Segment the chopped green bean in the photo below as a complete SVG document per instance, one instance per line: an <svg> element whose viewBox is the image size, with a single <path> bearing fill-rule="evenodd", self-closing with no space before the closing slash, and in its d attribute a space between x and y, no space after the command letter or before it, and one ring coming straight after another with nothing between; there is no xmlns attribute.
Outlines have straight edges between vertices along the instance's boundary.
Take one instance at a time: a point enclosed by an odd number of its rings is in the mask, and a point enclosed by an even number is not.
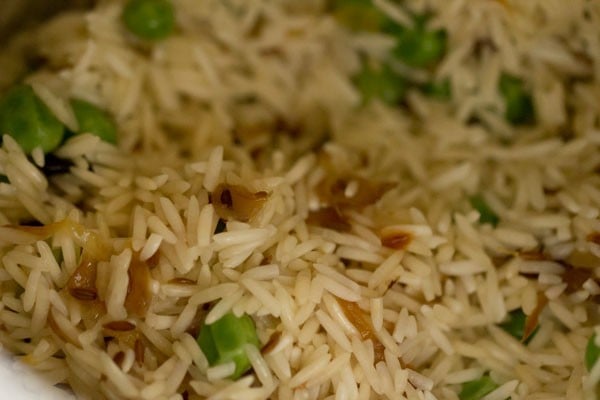
<svg viewBox="0 0 600 400"><path fill-rule="evenodd" d="M480 215L479 219L480 223L484 224L488 223L495 227L499 222L499 217L495 213L488 205L484 198L480 195L476 195L470 198L471 206L478 211Z"/></svg>
<svg viewBox="0 0 600 400"><path fill-rule="evenodd" d="M390 67L385 65L377 68L365 65L361 71L354 78L354 82L362 96L363 102L367 103L372 100L379 99L389 104L397 104L404 98L408 85L406 80L400 75L393 71Z"/></svg>
<svg viewBox="0 0 600 400"><path fill-rule="evenodd" d="M245 352L244 345L249 344L258 347L259 343L254 324L250 316L244 315L240 317L236 317L233 313L228 313L210 325L205 325L201 328L198 340L199 345L211 366L217 365L233 361L235 364L235 370L229 378L236 379L252 367Z"/></svg>
<svg viewBox="0 0 600 400"><path fill-rule="evenodd" d="M124 7L122 16L124 24L129 31L141 39L154 41L164 39L170 35L174 29L175 25L175 19L173 6L169 0L129 0Z"/></svg>
<svg viewBox="0 0 600 400"><path fill-rule="evenodd" d="M532 123L535 119L535 111L532 97L526 90L524 82L520 78L507 74L502 74L499 83L499 89L504 101L505 109L505 119L513 125L519 125Z"/></svg>
<svg viewBox="0 0 600 400"><path fill-rule="evenodd" d="M493 381L489 376L485 375L480 378L476 380L470 381L463 384L461 392L459 394L459 400L479 400L483 397L497 388L498 384Z"/></svg>
<svg viewBox="0 0 600 400"><path fill-rule="evenodd" d="M8 134L13 137L25 153L29 153L38 146L46 153L50 152L61 144L65 129L62 123L55 117L51 111L37 96L31 87L27 85L19 85L10 89L0 101L0 134Z"/></svg>
<svg viewBox="0 0 600 400"><path fill-rule="evenodd" d="M598 360L600 356L600 347L596 344L595 340L597 335L593 334L588 341L585 353L585 364L588 371L592 369Z"/></svg>

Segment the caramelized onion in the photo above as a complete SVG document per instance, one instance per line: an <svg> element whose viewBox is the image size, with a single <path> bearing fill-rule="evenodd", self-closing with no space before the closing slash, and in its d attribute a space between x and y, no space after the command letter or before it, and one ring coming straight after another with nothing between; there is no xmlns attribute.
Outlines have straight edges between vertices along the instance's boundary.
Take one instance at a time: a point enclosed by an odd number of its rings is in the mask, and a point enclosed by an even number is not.
<svg viewBox="0 0 600 400"><path fill-rule="evenodd" d="M211 198L216 212L218 216L226 220L234 219L240 221L245 222L249 220L262 208L268 197L267 192L261 191L254 193L243 187L238 185L219 184L212 193Z"/></svg>
<svg viewBox="0 0 600 400"><path fill-rule="evenodd" d="M545 254L541 251L531 250L533 251L524 251L519 253L519 257L524 260L529 261L540 261L547 260L547 258Z"/></svg>
<svg viewBox="0 0 600 400"><path fill-rule="evenodd" d="M128 272L129 280L125 302L125 307L129 314L133 314L141 317L145 316L150 304L152 298L150 269L146 262L141 261L138 256L134 256L129 267Z"/></svg>
<svg viewBox="0 0 600 400"><path fill-rule="evenodd" d="M392 226L383 229L380 234L380 238L383 246L397 250L403 250L409 245L412 240L412 234L396 228Z"/></svg>
<svg viewBox="0 0 600 400"><path fill-rule="evenodd" d="M582 268L577 268L565 262L561 263L565 269L561 276L563 282L567 284L566 293L569 294L573 293L582 289L584 283L589 279L594 277L593 270Z"/></svg>
<svg viewBox="0 0 600 400"><path fill-rule="evenodd" d="M79 265L69 279L67 283L67 288L70 295L75 298L82 301L89 301L97 299L96 279L97 273L97 263L85 256L81 260Z"/></svg>
<svg viewBox="0 0 600 400"><path fill-rule="evenodd" d="M600 232L593 232L589 234L588 233L587 240L590 242L600 245Z"/></svg>
<svg viewBox="0 0 600 400"><path fill-rule="evenodd" d="M88 329L92 329L95 325L100 317L106 314L105 302L98 300L93 301L87 301L83 303L84 307L81 307L82 320L87 330Z"/></svg>
<svg viewBox="0 0 600 400"><path fill-rule="evenodd" d="M384 353L385 347L379 340L376 335L370 318L355 302L351 302L338 298L337 301L340 305L345 316L355 327L358 331L362 339L365 340L370 339L373 343L375 358L375 363L377 363L384 360Z"/></svg>
<svg viewBox="0 0 600 400"><path fill-rule="evenodd" d="M524 328L523 333L522 341L524 342L534 333L538 326L539 316L548 302L547 298L543 292L538 293L537 304L532 312L526 319Z"/></svg>
<svg viewBox="0 0 600 400"><path fill-rule="evenodd" d="M120 320L118 321L112 321L107 323L103 325L103 328L114 331L120 332L124 332L133 330L137 327L134 324L128 321L124 320Z"/></svg>
<svg viewBox="0 0 600 400"><path fill-rule="evenodd" d="M311 211L306 221L308 224L313 225L319 226L330 229L345 232L350 230L351 226L340 212L336 208L332 207L326 207L315 211Z"/></svg>
<svg viewBox="0 0 600 400"><path fill-rule="evenodd" d="M389 182L374 182L358 177L345 177L343 178L336 178L325 180L317 187L317 191L321 200L327 205L341 209L347 208L356 209L361 209L367 206L375 203L388 191L396 185ZM350 183L356 184L356 191L349 196L345 194Z"/></svg>

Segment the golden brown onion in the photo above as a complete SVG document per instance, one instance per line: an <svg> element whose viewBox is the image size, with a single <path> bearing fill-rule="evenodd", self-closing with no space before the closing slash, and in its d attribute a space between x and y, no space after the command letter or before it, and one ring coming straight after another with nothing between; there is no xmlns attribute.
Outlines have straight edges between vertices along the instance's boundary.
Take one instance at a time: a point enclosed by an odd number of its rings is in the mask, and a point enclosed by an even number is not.
<svg viewBox="0 0 600 400"><path fill-rule="evenodd" d="M212 193L211 198L216 212L219 217L227 220L231 219L244 222L249 221L263 206L268 198L268 193L263 191L255 192L251 192L244 187L237 185L219 184Z"/></svg>

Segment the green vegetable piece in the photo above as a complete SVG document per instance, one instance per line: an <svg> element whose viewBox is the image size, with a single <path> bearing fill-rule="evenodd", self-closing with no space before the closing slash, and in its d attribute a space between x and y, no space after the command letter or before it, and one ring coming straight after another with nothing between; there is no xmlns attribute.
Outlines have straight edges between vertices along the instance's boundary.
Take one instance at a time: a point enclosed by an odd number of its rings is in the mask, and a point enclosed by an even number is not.
<svg viewBox="0 0 600 400"><path fill-rule="evenodd" d="M400 75L395 72L388 66L384 66L376 68L365 65L361 71L354 78L354 82L361 95L365 104L374 99L379 99L389 104L397 104L404 98L408 85L407 81Z"/></svg>
<svg viewBox="0 0 600 400"><path fill-rule="evenodd" d="M31 87L27 85L19 85L10 89L0 101L0 134L8 134L12 136L25 152L29 154L35 148L40 146L46 154L58 147L62 141L65 129L62 123L55 117L51 111L37 96Z"/></svg>
<svg viewBox="0 0 600 400"><path fill-rule="evenodd" d="M342 25L353 31L380 31L389 21L388 17L383 13L373 4L371 0L337 0L334 4L332 13L335 19Z"/></svg>
<svg viewBox="0 0 600 400"><path fill-rule="evenodd" d="M480 399L497 388L498 386L489 376L485 375L480 378L463 384L461 392L459 394L459 400L478 400Z"/></svg>
<svg viewBox="0 0 600 400"><path fill-rule="evenodd" d="M104 141L115 144L117 140L117 128L111 116L105 111L86 101L78 99L73 99L71 102L71 106L79 125L79 132L84 133L91 133L97 136Z"/></svg>
<svg viewBox="0 0 600 400"><path fill-rule="evenodd" d="M141 39L153 41L164 39L170 35L174 29L175 25L175 19L173 6L169 0L129 0L125 6L122 15L123 22L129 31Z"/></svg>
<svg viewBox="0 0 600 400"><path fill-rule="evenodd" d="M451 87L449 79L445 79L441 81L432 81L425 84L422 88L423 93L424 93L430 97L440 100L449 100L451 97Z"/></svg>
<svg viewBox="0 0 600 400"><path fill-rule="evenodd" d="M592 369L598 360L600 356L600 347L595 343L596 337L594 333L590 338L587 344L585 354L585 364L588 371Z"/></svg>
<svg viewBox="0 0 600 400"><path fill-rule="evenodd" d="M428 17L427 15L418 15L414 17L415 22L413 27L409 28L397 26L388 25L387 32L396 37L397 43L393 50L393 54L404 63L415 68L428 68L433 66L442 59L446 51L447 43L447 35L446 31L442 29L434 30L428 30L426 24Z"/></svg>
<svg viewBox="0 0 600 400"><path fill-rule="evenodd" d="M259 347L260 344L256 332L254 324L250 316L244 315L241 317L237 317L232 313L228 313L220 319L209 325L204 325L201 329L198 339L198 343L209 363L212 366L234 361L236 366L234 373L229 378L236 379L250 369L251 365L246 355L244 348L244 344L250 344Z"/></svg>
<svg viewBox="0 0 600 400"><path fill-rule="evenodd" d="M476 195L470 198L471 206L478 211L480 215L479 219L480 223L484 224L488 223L495 227L499 222L499 218L494 212L487 204L484 198L480 195Z"/></svg>
<svg viewBox="0 0 600 400"><path fill-rule="evenodd" d="M524 337L525 333L525 329L527 317L521 308L514 310L509 313L507 321L500 324L500 327L517 339L519 340L523 340L523 343L528 344L533 338L536 334L539 329L538 325L533 332L527 337Z"/></svg>
<svg viewBox="0 0 600 400"><path fill-rule="evenodd" d="M505 119L513 125L521 125L533 123L535 120L535 111L532 97L526 90L524 83L521 79L507 74L502 74L499 83L499 90L504 100L505 108Z"/></svg>

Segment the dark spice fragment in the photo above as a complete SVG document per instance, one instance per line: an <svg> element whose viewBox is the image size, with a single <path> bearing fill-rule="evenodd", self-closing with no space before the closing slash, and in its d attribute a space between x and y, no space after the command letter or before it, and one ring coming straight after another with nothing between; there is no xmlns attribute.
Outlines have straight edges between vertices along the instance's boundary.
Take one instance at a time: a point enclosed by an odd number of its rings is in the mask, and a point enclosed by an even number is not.
<svg viewBox="0 0 600 400"><path fill-rule="evenodd" d="M224 232L226 229L226 221L221 218L219 218L217 224L215 228L214 234L216 234Z"/></svg>

